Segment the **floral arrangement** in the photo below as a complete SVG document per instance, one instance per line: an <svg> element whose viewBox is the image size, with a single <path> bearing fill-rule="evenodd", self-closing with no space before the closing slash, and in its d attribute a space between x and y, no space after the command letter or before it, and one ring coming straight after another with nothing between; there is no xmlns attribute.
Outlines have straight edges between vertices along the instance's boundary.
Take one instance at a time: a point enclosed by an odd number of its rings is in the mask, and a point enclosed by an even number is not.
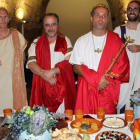
<svg viewBox="0 0 140 140"><path fill-rule="evenodd" d="M25 107L18 112L16 111L14 116L13 117L8 119L6 123L10 124L9 126L11 129L11 138L16 139L18 139L22 132L26 130L27 130L27 135L34 134L32 135L37 136L42 134L47 130L49 131L57 121L53 118L55 118L55 113L51 112L49 112L49 109L44 107L45 106L38 106L38 105L33 108L28 107L30 106Z"/></svg>
<svg viewBox="0 0 140 140"><path fill-rule="evenodd" d="M140 87L138 90L134 91L134 93L135 94L131 95L131 104L135 104L136 106L140 106Z"/></svg>
<svg viewBox="0 0 140 140"><path fill-rule="evenodd" d="M66 119L67 116L68 118L69 114L61 113L60 114L59 112L55 114L55 118L56 120L59 119Z"/></svg>

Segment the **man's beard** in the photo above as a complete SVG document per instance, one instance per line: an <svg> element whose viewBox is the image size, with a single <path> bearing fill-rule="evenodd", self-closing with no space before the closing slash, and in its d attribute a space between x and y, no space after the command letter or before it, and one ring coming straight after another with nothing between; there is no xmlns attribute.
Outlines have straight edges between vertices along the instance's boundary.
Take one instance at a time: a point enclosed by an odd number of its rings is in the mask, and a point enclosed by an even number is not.
<svg viewBox="0 0 140 140"><path fill-rule="evenodd" d="M139 16L139 13L137 16L134 12L133 14L131 13L128 15L127 16L129 21L133 21L134 22L138 20ZM128 16L130 15L134 15L136 16L132 18Z"/></svg>
<svg viewBox="0 0 140 140"><path fill-rule="evenodd" d="M49 33L50 32L55 30L47 30L49 31L45 34L49 37L53 37L57 35L57 32Z"/></svg>

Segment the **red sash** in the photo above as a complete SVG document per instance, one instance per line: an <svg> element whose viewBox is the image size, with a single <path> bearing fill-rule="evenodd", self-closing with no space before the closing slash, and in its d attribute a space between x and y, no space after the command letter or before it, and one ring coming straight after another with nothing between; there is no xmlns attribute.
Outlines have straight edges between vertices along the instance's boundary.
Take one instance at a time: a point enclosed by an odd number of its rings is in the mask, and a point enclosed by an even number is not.
<svg viewBox="0 0 140 140"><path fill-rule="evenodd" d="M33 77L32 89L30 102L30 106L33 107L34 103L36 105L44 105L44 106L49 108L50 111L55 112L58 108L61 103L62 103L64 96L66 101L67 101L67 96L68 94L66 92L68 87L66 84L70 82L72 84L69 84L69 90L74 93L70 93L71 97L73 98L73 102L74 104L69 106L68 103L69 102L65 103L67 105L65 106L71 107L68 109L74 109L75 104L75 100L76 94L73 92L77 91L75 89L74 79L72 70L72 66L67 62L69 61L65 61L58 63L59 68L61 72L61 74L60 75L56 75L57 80L57 84L53 86L49 85L51 84L45 81L39 76L34 74ZM36 57L37 63L41 68L46 69L51 69L50 51L48 39L46 35L47 34L43 34L38 40L36 44ZM66 54L67 50L67 44L65 38L65 37L58 35L57 38L55 47L55 51L60 51L64 54ZM73 89L73 90L74 91L70 90L74 85ZM71 78L71 79L67 77L68 76L72 77ZM74 98L73 96L74 94Z"/></svg>
<svg viewBox="0 0 140 140"><path fill-rule="evenodd" d="M88 67L84 65L81 66L82 72L84 78L80 77L78 77L78 93L77 97L76 108L74 109L83 109L85 114L93 114L97 113L97 107L104 107L106 110L106 114L115 114L116 108L117 103L118 103L120 88L120 82L123 81L128 81L129 69L129 62L125 49L124 50L118 59L117 63L115 64L110 73L115 79L115 80L111 78L105 77L109 80L110 84L103 90L98 92L98 87L102 74L104 74L112 62L118 52L122 46L122 42L118 35L110 31L108 31L106 44L103 51L97 72L91 69L88 69Z"/></svg>

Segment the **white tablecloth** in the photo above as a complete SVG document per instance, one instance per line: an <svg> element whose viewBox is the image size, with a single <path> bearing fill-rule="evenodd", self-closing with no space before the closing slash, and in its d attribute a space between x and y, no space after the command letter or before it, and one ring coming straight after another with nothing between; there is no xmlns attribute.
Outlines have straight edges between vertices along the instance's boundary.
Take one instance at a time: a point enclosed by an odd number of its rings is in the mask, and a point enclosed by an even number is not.
<svg viewBox="0 0 140 140"><path fill-rule="evenodd" d="M90 140L95 140L96 135L100 133L100 132L107 131L116 131L121 132L126 134L133 140L133 134L130 130L128 126L127 124L127 126L123 128L115 129L108 128L103 126L100 131L97 132L93 134L89 134L90 136ZM122 114L117 114L113 115L105 115L105 119L107 117L119 117L123 119L124 119L124 116L126 115ZM101 121L101 119L97 119L97 115L91 115L91 114L89 115L96 119L100 121ZM71 130L70 123L72 122L68 122L68 125ZM73 116L73 120L75 120L75 116ZM83 137L83 134L79 134L82 135ZM129 122L128 123L129 125Z"/></svg>
<svg viewBox="0 0 140 140"><path fill-rule="evenodd" d="M107 131L116 131L121 132L126 134L133 140L133 134L130 130L128 126L128 125L126 127L118 129L114 129L108 128L103 126L100 131L97 132L93 134L89 134L90 136L90 140L95 140L96 135L100 133L100 132ZM105 115L105 119L107 117L119 117L123 119L124 119L124 116L126 115L122 114L117 114L113 115ZM89 115L96 119L100 121L101 121L101 119L97 119L97 115L91 115L91 114ZM70 123L72 122L68 122L68 126L70 130L71 128ZM75 120L75 116L73 116L73 120ZM83 136L83 134L81 134L79 135ZM0 116L3 116L1 113ZM129 125L130 122L128 122Z"/></svg>

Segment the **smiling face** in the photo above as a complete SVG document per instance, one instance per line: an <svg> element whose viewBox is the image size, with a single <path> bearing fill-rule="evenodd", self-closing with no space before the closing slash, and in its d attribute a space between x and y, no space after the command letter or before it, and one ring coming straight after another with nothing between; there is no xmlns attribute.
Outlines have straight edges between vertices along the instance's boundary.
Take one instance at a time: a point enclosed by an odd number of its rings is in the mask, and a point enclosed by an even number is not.
<svg viewBox="0 0 140 140"><path fill-rule="evenodd" d="M7 27L8 22L9 24L9 17L6 11L2 9L0 9L0 29L6 29Z"/></svg>
<svg viewBox="0 0 140 140"><path fill-rule="evenodd" d="M46 16L43 21L45 32L47 36L51 38L56 36L58 31L58 25L57 18L54 16Z"/></svg>
<svg viewBox="0 0 140 140"><path fill-rule="evenodd" d="M140 11L139 13L139 8L140 8L138 3L133 2L129 4L127 8L127 16L129 21L137 21L139 17Z"/></svg>
<svg viewBox="0 0 140 140"><path fill-rule="evenodd" d="M107 26L109 19L109 14L107 9L103 7L96 7L98 8L94 9L93 16L92 15L91 20L93 24L93 28L96 29L105 30Z"/></svg>

